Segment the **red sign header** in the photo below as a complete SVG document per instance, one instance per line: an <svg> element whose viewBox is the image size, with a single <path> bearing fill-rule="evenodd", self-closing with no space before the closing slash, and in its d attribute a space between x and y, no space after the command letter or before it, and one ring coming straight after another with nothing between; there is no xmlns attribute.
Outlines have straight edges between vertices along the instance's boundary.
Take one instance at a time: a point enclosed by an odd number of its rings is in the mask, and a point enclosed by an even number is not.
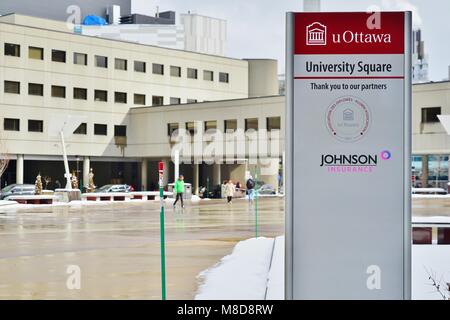
<svg viewBox="0 0 450 320"><path fill-rule="evenodd" d="M164 170L164 162L160 161L158 164L158 171L163 172Z"/></svg>
<svg viewBox="0 0 450 320"><path fill-rule="evenodd" d="M383 12L377 13L353 12L338 12L308 13L296 13L294 31L295 36L294 43L294 54L404 54L404 12Z"/></svg>

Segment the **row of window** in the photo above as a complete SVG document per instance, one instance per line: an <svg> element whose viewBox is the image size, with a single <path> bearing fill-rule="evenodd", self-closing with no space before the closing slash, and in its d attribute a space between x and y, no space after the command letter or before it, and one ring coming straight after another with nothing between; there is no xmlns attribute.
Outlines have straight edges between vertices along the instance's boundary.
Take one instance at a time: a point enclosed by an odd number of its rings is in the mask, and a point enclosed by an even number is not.
<svg viewBox="0 0 450 320"><path fill-rule="evenodd" d="M11 43L4 43L4 54L7 56L11 56L20 57L21 53L21 49L20 45ZM29 46L28 49L28 57L31 59L44 60L44 48ZM66 51L60 50L52 49L51 58L54 62L66 63ZM73 63L79 65L88 65L88 55L84 53L73 52ZM108 68L108 57L106 56L94 55L94 63L96 67L103 68ZM114 58L114 68L118 70L128 71L128 60L119 58ZM133 68L135 72L147 73L146 61L133 60ZM152 74L164 75L165 71L165 66L162 64L152 63ZM182 77L182 68L179 66L170 66L170 76L175 77ZM189 79L198 79L198 69L194 68L187 68L186 73L186 77ZM208 70L203 70L203 80L208 81L214 81L214 71ZM225 83L229 83L229 74L224 72L219 72L219 82Z"/></svg>
<svg viewBox="0 0 450 320"><path fill-rule="evenodd" d="M20 82L5 80L4 83L4 93L20 94ZM36 83L28 83L28 95L43 96L44 94L44 85ZM66 87L63 86L51 85L51 97L66 98ZM73 99L87 100L88 96L88 90L85 88L79 88L73 87ZM94 101L107 102L108 100L108 92L105 90L94 90ZM126 92L114 92L114 102L127 104L128 100ZM134 93L133 102L136 105L146 105L146 94L140 94ZM164 104L164 96L152 96L152 106L160 106ZM181 98L175 97L170 97L170 104L181 104ZM187 99L187 103L196 103L197 99Z"/></svg>
<svg viewBox="0 0 450 320"><path fill-rule="evenodd" d="M281 130L281 117L266 117L266 128L268 131L277 130ZM224 132L233 132L237 130L237 119L230 119L228 120L224 120ZM245 131L252 129L254 130L258 130L258 118L249 118L245 120ZM210 130L217 129L217 120L211 120L209 121L204 121L204 131ZM185 129L192 135L196 134L195 122L185 122ZM168 135L171 136L173 132L179 129L179 123L168 123L167 127L168 131Z"/></svg>
<svg viewBox="0 0 450 320"><path fill-rule="evenodd" d="M3 127L5 131L20 131L20 119L10 118L4 118L4 123ZM44 128L44 124L43 120L28 120L28 132L43 132ZM99 124L95 123L94 126L94 135L107 135L107 124ZM114 125L114 137L126 137L126 125ZM80 134L87 135L87 123L81 123L78 128L74 132L74 134Z"/></svg>

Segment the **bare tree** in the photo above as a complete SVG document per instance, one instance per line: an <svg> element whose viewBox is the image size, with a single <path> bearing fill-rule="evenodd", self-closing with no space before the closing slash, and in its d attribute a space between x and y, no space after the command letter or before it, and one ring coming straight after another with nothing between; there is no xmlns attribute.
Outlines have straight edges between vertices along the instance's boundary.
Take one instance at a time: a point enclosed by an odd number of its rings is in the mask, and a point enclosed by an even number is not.
<svg viewBox="0 0 450 320"><path fill-rule="evenodd" d="M450 283L446 283L444 282L442 276L440 280L437 280L437 276L436 275L433 271L432 269L428 270L425 268L425 270L428 274L428 278L431 282L431 286L434 287L435 291L441 296L443 300L450 300Z"/></svg>

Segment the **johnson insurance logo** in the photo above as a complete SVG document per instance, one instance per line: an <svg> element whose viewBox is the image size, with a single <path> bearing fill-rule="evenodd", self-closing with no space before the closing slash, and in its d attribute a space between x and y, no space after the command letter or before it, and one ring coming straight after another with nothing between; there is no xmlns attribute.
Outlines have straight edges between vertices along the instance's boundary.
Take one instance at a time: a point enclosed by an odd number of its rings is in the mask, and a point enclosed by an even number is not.
<svg viewBox="0 0 450 320"><path fill-rule="evenodd" d="M306 45L326 45L327 41L327 27L324 25L318 22L314 22L306 27Z"/></svg>

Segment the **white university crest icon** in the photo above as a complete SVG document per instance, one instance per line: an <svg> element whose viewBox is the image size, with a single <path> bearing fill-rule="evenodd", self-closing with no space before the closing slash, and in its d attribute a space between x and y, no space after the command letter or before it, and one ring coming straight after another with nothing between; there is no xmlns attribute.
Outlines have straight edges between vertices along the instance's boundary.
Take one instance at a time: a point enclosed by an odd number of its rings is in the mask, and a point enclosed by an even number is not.
<svg viewBox="0 0 450 320"><path fill-rule="evenodd" d="M314 22L306 27L306 45L326 45L326 33L327 27L324 25L318 22Z"/></svg>

